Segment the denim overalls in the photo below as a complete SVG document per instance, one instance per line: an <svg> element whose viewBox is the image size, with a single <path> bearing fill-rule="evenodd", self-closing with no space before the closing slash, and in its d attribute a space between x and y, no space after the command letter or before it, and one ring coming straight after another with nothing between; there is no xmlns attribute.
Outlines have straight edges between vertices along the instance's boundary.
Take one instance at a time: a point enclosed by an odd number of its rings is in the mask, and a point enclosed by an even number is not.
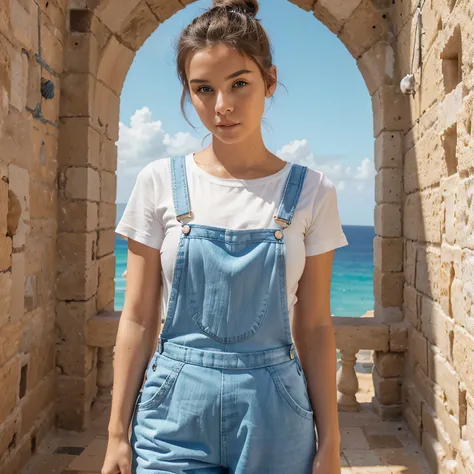
<svg viewBox="0 0 474 474"><path fill-rule="evenodd" d="M137 399L132 425L133 474L187 473L200 474L310 474L317 447L317 437L305 379L291 336L287 303L284 228L291 224L307 171L305 167L293 163L275 219L275 228L243 230L235 230L183 222L193 220L189 202L185 157L175 157L170 160L174 204L177 217L182 226L167 314L157 350L147 368L143 388Z"/></svg>

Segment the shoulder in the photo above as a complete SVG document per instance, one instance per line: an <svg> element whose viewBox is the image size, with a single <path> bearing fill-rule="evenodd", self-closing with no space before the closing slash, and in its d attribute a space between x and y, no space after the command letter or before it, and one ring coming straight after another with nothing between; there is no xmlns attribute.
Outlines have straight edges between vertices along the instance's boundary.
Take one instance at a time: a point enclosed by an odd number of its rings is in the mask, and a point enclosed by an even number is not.
<svg viewBox="0 0 474 474"><path fill-rule="evenodd" d="M145 180L152 181L164 175L168 172L169 168L169 163L171 158L163 158L155 160L149 163L145 166L139 171L138 176L140 179Z"/></svg>
<svg viewBox="0 0 474 474"><path fill-rule="evenodd" d="M308 191L313 195L315 199L320 199L325 196L336 193L336 187L332 180L327 176L324 172L307 167L306 168L307 170L305 179L304 188Z"/></svg>

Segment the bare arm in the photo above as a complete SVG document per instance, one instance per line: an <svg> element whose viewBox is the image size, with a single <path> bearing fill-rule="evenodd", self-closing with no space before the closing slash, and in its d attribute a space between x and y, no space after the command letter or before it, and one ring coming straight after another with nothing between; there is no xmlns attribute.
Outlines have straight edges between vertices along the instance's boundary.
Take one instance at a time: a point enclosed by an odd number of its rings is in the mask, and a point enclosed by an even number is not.
<svg viewBox="0 0 474 474"><path fill-rule="evenodd" d="M160 252L129 238L128 243L127 278L126 293L123 311L120 320L115 349L113 394L110 420L108 429L110 437L123 438L128 438L128 429L133 412L134 402L141 385L145 368L153 350L161 320L159 311L161 290L161 269Z"/></svg>
<svg viewBox="0 0 474 474"><path fill-rule="evenodd" d="M307 257L304 271L298 287L298 299L293 320L293 333L295 342L308 383L308 391L317 423L319 438L319 449L332 452L336 450L339 458L340 435L338 422L336 380L336 349L330 309L330 287L334 250L323 254Z"/></svg>

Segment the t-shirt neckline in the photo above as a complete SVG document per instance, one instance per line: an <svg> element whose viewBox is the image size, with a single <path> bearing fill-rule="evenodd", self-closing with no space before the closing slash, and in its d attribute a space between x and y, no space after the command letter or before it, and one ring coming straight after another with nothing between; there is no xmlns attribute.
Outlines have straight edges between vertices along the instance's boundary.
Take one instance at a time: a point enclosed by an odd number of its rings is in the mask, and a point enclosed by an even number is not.
<svg viewBox="0 0 474 474"><path fill-rule="evenodd" d="M191 165L192 171L207 180L214 183L225 186L238 187L246 187L260 185L267 183L280 178L288 171L292 164L288 161L282 169L270 175L259 178L246 179L232 178L223 178L212 175L197 165L194 159L194 154L191 153L186 156L187 163Z"/></svg>

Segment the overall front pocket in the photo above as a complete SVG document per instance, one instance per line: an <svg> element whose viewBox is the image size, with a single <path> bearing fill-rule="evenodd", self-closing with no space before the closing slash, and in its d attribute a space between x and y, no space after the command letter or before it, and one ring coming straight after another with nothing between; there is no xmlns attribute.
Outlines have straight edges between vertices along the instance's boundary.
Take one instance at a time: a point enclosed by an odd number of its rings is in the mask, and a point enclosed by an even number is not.
<svg viewBox="0 0 474 474"><path fill-rule="evenodd" d="M172 389L175 384L181 370L185 364L184 362L176 361L165 356L158 355L153 358L152 365L147 371L147 378L144 384L137 403L137 411L156 409Z"/></svg>
<svg viewBox="0 0 474 474"><path fill-rule="evenodd" d="M276 272L276 251L274 245L267 243L255 243L229 244L201 239L193 239L190 244L188 270L184 276L186 288L186 296L193 320L202 332L221 343L234 343L243 341L253 336L261 326L266 316L269 298L278 296Z"/></svg>
<svg viewBox="0 0 474 474"><path fill-rule="evenodd" d="M299 373L296 358L278 365L268 366L267 368L279 393L289 407L299 415L304 418L309 419L313 418L313 412L310 400L308 395L306 383L303 372Z"/></svg>

